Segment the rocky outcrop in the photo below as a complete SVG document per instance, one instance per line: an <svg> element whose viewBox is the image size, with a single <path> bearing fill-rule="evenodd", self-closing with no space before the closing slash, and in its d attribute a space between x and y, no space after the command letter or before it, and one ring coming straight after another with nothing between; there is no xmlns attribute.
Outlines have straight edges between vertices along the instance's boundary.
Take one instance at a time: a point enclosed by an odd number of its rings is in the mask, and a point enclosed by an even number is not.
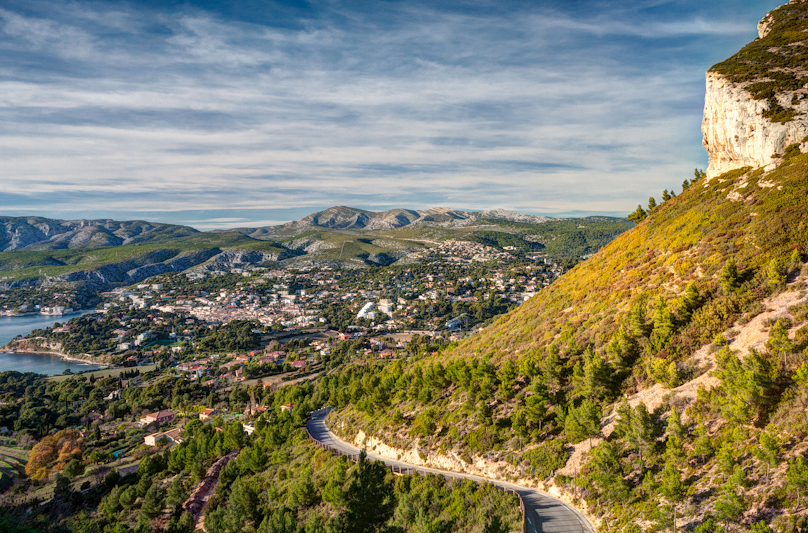
<svg viewBox="0 0 808 533"><path fill-rule="evenodd" d="M749 83L739 84L733 83L720 74L708 71L703 124L703 144L709 155L708 178L736 169L746 167L765 167L776 162L787 146L802 141L808 134L808 115L800 115L785 123L772 122L763 115L772 106L768 100L756 100L745 88ZM776 97L783 105L790 105L792 95L787 93ZM797 108L804 113L808 111L808 99Z"/></svg>
<svg viewBox="0 0 808 533"><path fill-rule="evenodd" d="M710 158L707 176L711 178L732 170L745 167L759 168L777 164L779 159L789 145L802 142L808 135L808 24L808 0L793 0L766 15L758 25L759 38L748 45L737 54L711 68L707 74L705 104L702 128L704 145Z"/></svg>
<svg viewBox="0 0 808 533"><path fill-rule="evenodd" d="M233 268L270 262L282 261L289 258L305 253L297 250L287 250L280 252L259 251L251 250L229 250L218 254L214 256L193 270L202 272L223 271L227 271Z"/></svg>

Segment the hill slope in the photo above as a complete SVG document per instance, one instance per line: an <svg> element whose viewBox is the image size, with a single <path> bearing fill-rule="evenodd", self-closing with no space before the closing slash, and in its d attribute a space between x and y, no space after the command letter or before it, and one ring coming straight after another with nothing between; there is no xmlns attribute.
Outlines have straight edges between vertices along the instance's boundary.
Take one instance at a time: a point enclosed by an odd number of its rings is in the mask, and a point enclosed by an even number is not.
<svg viewBox="0 0 808 533"><path fill-rule="evenodd" d="M808 190L808 157L798 151L777 169L767 173L762 170L734 171L717 178L696 183L681 194L658 207L636 228L621 235L584 263L580 264L539 295L483 332L457 347L457 355L471 355L480 351L510 351L531 349L558 341L565 327L574 331L574 341L580 346L605 344L626 320L631 307L642 298L651 303L658 295L669 301L675 313L688 284L693 281L707 303L695 316L700 320L693 327L681 326L673 344L681 341L683 347L695 348L723 329L748 304L760 298L753 295L746 299L725 297L720 290L721 270L728 262L734 261L744 280L752 280L774 260L788 261L795 250L802 254L808 242L808 205L805 201Z"/></svg>
<svg viewBox="0 0 808 533"><path fill-rule="evenodd" d="M24 250L50 250L127 245L146 243L166 242L176 238L190 236L200 232L190 227L141 221L85 220L66 221L37 217L0 217L0 251L6 252Z"/></svg>
<svg viewBox="0 0 808 533"><path fill-rule="evenodd" d="M762 160L721 173L711 154L711 175L686 184L683 192L651 210L648 217L557 280L551 287L464 342L435 355L436 345L410 351L424 355L407 363L350 367L320 384L339 411L334 426L343 436L390 456L405 455L414 461L530 483L567 495L599 520L603 531L654 531L678 527L703 533L732 530L796 531L808 524L808 512L802 503L808 484L808 283L808 146L799 138ZM776 11L764 39L783 39L794 26L776 23L782 11ZM793 2L785 9L794 25L808 20L808 3ZM761 105L753 118L774 123ZM781 143L783 129L758 130L759 135L774 134Z"/></svg>

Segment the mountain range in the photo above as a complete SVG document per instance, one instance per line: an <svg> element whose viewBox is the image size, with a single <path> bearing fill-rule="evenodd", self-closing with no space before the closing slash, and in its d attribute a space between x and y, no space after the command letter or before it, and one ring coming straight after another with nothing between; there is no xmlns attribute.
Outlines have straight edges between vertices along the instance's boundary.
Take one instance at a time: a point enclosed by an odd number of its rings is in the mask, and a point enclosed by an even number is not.
<svg viewBox="0 0 808 533"><path fill-rule="evenodd" d="M469 240L500 246L506 241L526 249L546 248L551 257L574 262L597 249L633 224L624 219L604 217L589 217L578 219L556 219L527 215L501 209L477 212L438 208L423 210L396 209L380 212L337 206L306 216L300 220L280 225L256 228L239 228L206 232L185 226L143 221L85 220L66 221L39 217L0 217L0 289L57 285L63 283L80 284L88 291L104 290L116 285L136 283L155 275L192 269L203 271L224 271L250 264L278 264L282 266L333 266L356 268L391 264L401 260L419 261L419 252L450 239Z"/></svg>
<svg viewBox="0 0 808 533"><path fill-rule="evenodd" d="M174 239L196 235L201 231L187 226L142 221L86 220L60 220L33 216L29 217L0 217L0 251L6 252L24 250L51 250L167 243ZM270 240L275 237L293 235L314 229L323 230L351 230L360 231L389 230L417 224L429 224L440 227L462 227L484 220L494 220L538 224L553 220L552 218L528 215L502 209L477 212L456 210L448 208L432 208L427 210L395 209L382 212L375 212L343 206L335 206L283 225L254 228L237 228L213 231L212 233L238 232L257 240Z"/></svg>

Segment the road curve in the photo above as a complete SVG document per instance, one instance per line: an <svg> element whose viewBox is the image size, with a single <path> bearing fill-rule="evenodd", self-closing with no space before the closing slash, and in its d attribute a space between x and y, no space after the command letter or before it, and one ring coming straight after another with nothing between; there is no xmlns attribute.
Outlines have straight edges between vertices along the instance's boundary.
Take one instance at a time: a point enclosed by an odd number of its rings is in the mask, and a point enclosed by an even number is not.
<svg viewBox="0 0 808 533"><path fill-rule="evenodd" d="M595 529L588 520L579 512L565 503L551 496L532 488L464 473L459 473L409 464L367 452L369 458L383 462L394 469L409 470L424 473L431 473L453 478L462 478L483 483L490 483L518 494L524 503L525 529L526 533L594 533ZM324 419L330 408L327 407L314 412L307 423L308 432L312 439L325 446L350 455L359 455L360 449L340 439L329 430Z"/></svg>

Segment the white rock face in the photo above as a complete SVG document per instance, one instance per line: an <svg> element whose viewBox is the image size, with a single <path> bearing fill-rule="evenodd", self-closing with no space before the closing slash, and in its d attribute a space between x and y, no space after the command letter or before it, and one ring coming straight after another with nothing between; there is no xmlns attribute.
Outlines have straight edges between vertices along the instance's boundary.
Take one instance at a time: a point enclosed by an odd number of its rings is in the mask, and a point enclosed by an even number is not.
<svg viewBox="0 0 808 533"><path fill-rule="evenodd" d="M804 114L795 117L793 121L785 123L773 123L762 115L769 107L767 100L756 100L739 84L732 83L718 73L708 72L707 77L704 115L702 127L703 143L709 154L708 179L731 170L748 166L753 168L764 167L776 161L775 154L781 154L788 145L799 142L808 135L808 117ZM777 95L781 105L790 106L792 93ZM796 108L805 113L807 100Z"/></svg>

